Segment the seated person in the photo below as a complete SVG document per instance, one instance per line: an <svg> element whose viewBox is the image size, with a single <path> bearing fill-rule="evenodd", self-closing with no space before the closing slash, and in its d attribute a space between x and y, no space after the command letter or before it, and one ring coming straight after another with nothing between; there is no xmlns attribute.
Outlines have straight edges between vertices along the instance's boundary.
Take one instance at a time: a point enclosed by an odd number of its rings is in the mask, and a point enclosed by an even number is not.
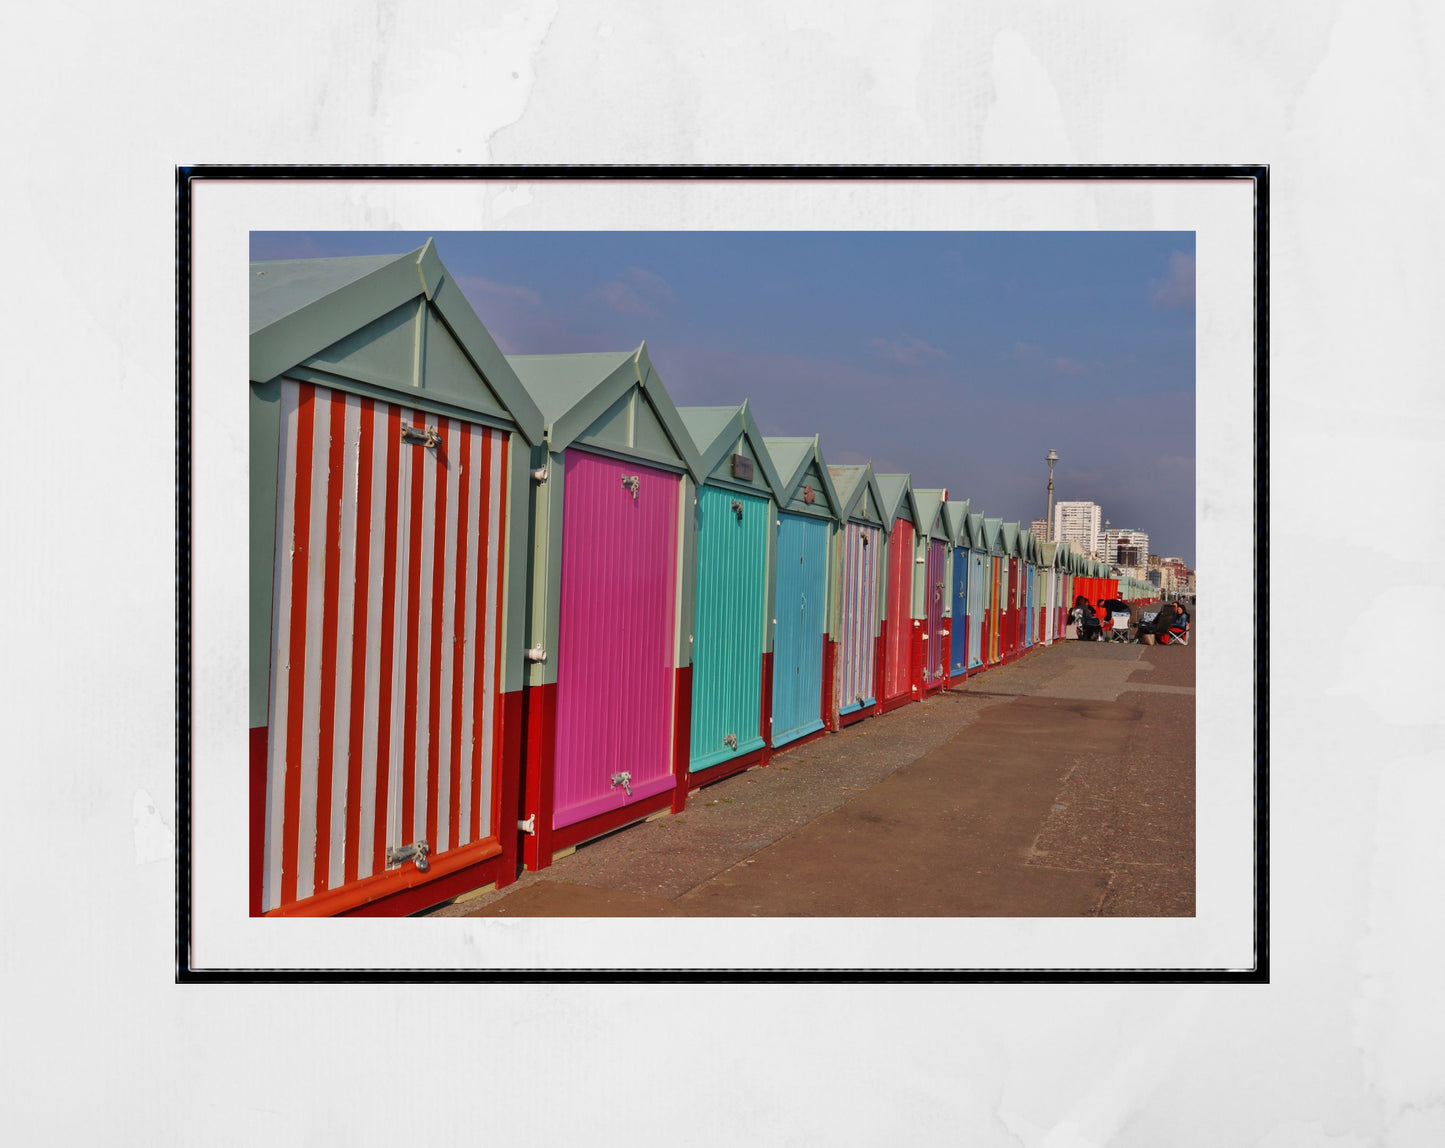
<svg viewBox="0 0 1445 1148"><path fill-rule="evenodd" d="M1146 632L1157 635L1165 633L1174 625L1179 609L1171 602L1163 605L1153 621L1147 628L1141 626L1141 632Z"/></svg>
<svg viewBox="0 0 1445 1148"><path fill-rule="evenodd" d="M1100 620L1085 596L1079 595L1076 599L1072 613L1077 619L1080 630L1080 637L1085 640L1098 640L1101 636L1101 625Z"/></svg>

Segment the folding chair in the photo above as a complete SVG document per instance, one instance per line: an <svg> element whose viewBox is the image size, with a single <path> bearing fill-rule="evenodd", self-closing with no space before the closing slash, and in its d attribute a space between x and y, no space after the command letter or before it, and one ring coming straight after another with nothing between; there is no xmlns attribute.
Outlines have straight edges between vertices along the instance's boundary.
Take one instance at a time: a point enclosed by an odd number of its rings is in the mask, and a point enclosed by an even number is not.
<svg viewBox="0 0 1445 1148"><path fill-rule="evenodd" d="M1111 614L1112 622L1110 636L1111 640L1115 642L1127 643L1129 639L1130 615L1124 612L1115 612Z"/></svg>
<svg viewBox="0 0 1445 1148"><path fill-rule="evenodd" d="M1179 625L1171 626L1169 630L1160 636L1158 641L1162 644L1188 646L1190 637L1190 623Z"/></svg>

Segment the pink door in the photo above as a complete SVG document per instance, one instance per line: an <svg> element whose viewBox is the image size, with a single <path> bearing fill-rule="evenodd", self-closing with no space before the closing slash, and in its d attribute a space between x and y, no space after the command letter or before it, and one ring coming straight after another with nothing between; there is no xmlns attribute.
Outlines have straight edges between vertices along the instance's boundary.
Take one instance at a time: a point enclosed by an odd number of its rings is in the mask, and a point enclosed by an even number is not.
<svg viewBox="0 0 1445 1148"><path fill-rule="evenodd" d="M554 828L564 827L673 787L671 755L675 683L674 626L679 475L570 449L565 454L554 788Z"/></svg>

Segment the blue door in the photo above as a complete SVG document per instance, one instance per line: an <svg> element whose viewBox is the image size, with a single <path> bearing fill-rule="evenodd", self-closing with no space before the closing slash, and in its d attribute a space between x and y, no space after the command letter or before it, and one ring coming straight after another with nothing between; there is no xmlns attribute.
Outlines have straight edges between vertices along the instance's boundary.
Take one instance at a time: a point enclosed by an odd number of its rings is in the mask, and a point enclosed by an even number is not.
<svg viewBox="0 0 1445 1148"><path fill-rule="evenodd" d="M827 565L830 525L822 519L782 512L778 529L776 598L773 665L772 743L774 747L824 728L822 688L827 602Z"/></svg>
<svg viewBox="0 0 1445 1148"><path fill-rule="evenodd" d="M972 640L970 620L968 616L968 551L961 547L955 549L953 567L952 646L950 676L961 676L966 672L968 652Z"/></svg>

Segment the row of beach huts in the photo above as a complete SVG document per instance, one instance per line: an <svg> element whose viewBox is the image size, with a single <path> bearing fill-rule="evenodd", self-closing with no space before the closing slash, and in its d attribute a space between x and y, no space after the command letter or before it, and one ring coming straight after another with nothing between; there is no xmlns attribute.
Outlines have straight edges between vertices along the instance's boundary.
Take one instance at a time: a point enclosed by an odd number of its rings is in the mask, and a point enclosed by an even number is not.
<svg viewBox="0 0 1445 1148"><path fill-rule="evenodd" d="M641 819L682 809L694 789L767 761L779 751L927 696L1061 637L1073 595L1143 599L1158 593L1146 584L1109 579L1107 567L973 509L969 502L863 465L829 465L816 437L764 438L749 406L676 408L643 347L616 353L503 356L430 244L408 254L250 264L250 910L253 915L399 915L549 864L557 853Z"/></svg>

